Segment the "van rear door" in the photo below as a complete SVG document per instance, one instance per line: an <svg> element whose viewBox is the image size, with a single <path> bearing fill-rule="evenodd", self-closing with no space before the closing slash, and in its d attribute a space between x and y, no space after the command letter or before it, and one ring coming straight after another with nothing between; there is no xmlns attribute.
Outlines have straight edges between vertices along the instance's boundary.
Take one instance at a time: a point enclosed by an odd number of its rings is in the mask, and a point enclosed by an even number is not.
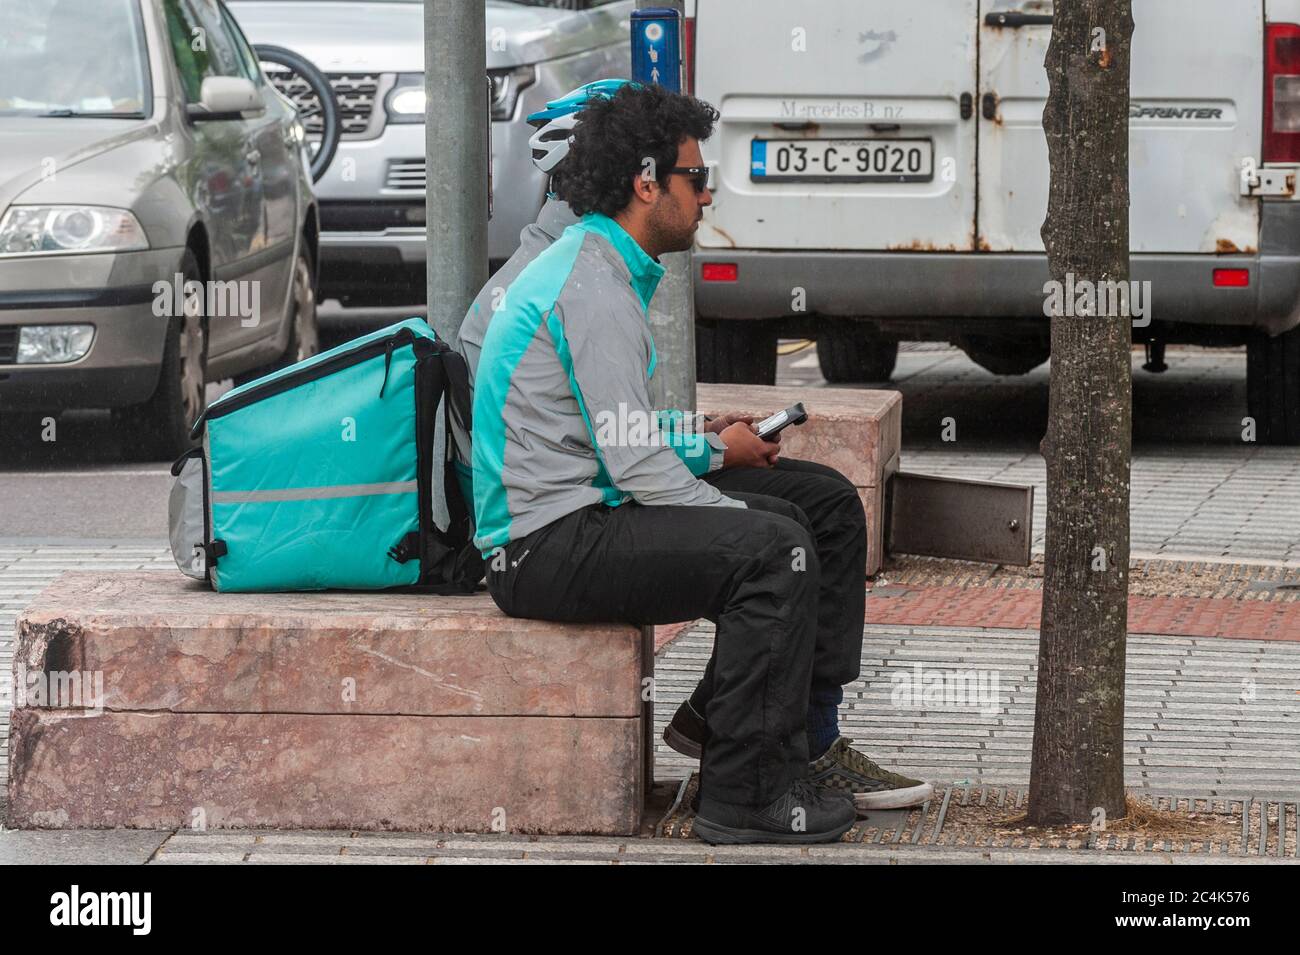
<svg viewBox="0 0 1300 955"><path fill-rule="evenodd" d="M1261 2L1224 3L1220 0L1142 0L1132 6L1136 26L1131 53L1130 231L1132 252L1172 253L1254 252L1258 248L1259 202L1241 195L1241 163L1261 158L1264 24ZM981 114L986 105L992 118L979 118L979 246L992 251L1043 252L1040 232L1047 206L1049 167L1042 117L1049 86L1043 64L1051 33L1051 0L980 0L980 69Z"/></svg>
<svg viewBox="0 0 1300 955"><path fill-rule="evenodd" d="M713 207L707 209L696 240L701 248L880 250L899 249L967 251L974 248L976 147L975 96L977 73L978 0L945 0L941 5L904 0L820 0L802 5L784 0L696 0L695 93L721 110L719 128L703 149L706 161L716 165Z"/></svg>

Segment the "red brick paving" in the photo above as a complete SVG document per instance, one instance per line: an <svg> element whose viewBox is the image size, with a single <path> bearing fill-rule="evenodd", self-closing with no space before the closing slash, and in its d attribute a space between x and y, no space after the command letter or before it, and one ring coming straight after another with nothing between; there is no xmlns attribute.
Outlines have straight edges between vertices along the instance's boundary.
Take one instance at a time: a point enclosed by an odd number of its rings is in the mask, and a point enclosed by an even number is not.
<svg viewBox="0 0 1300 955"><path fill-rule="evenodd" d="M1130 596L1129 601L1129 633L1300 642L1300 601L1264 601L1221 598ZM909 587L904 591L894 588L877 595L868 594L865 620L870 624L895 624L913 626L1039 629L1042 591L1020 588Z"/></svg>
<svg viewBox="0 0 1300 955"><path fill-rule="evenodd" d="M1039 629L1042 593L1038 589L974 587L889 587L877 594L868 593L865 622L869 624L938 627L1025 629ZM1300 642L1300 601L1243 600L1218 597L1133 596L1129 598L1129 633ZM655 648L656 654L694 622L688 622L656 627Z"/></svg>
<svg viewBox="0 0 1300 955"><path fill-rule="evenodd" d="M694 621L655 626L655 653L657 653L688 628L693 625Z"/></svg>

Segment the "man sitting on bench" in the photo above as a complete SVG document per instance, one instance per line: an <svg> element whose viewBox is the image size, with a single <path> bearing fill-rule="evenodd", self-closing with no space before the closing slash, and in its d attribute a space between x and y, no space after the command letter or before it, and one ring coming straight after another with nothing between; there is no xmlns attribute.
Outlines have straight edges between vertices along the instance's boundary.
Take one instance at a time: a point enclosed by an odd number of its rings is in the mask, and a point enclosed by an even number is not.
<svg viewBox="0 0 1300 955"><path fill-rule="evenodd" d="M732 422L723 432L725 456L744 466L707 469L702 481L661 437L647 392L656 356L644 313L662 272L657 256L690 247L703 207L710 202L698 142L711 134L717 111L699 101L653 88L629 87L585 105L559 193L583 218L521 271L486 328L475 376L473 463L477 543L488 561L488 588L503 612L558 621L622 620L645 625L707 616L718 624L714 655L699 688L674 718L670 744L702 750L701 799L695 831L717 842L809 842L834 840L852 824L855 806L911 805L930 795L931 786L883 771L839 736L836 709L844 685L859 674L864 595L865 523L856 493L842 476L813 464L777 461L778 446L758 439L748 422Z"/></svg>

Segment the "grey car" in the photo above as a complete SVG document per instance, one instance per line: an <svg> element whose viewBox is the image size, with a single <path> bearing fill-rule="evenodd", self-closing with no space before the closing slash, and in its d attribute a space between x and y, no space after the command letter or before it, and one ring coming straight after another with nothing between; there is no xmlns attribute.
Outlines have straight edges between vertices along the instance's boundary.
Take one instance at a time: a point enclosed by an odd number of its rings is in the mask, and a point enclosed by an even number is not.
<svg viewBox="0 0 1300 955"><path fill-rule="evenodd" d="M0 35L0 410L31 409L52 414L78 407L112 408L141 452L159 456L184 449L189 426L202 410L205 382L255 373L318 351L315 306L318 217L308 172L305 132L293 106L271 87L231 15L218 0L5 0Z"/></svg>
<svg viewBox="0 0 1300 955"><path fill-rule="evenodd" d="M316 185L322 221L322 297L341 299L345 305L410 304L425 301L425 124L423 44L424 16L422 0L232 0L230 7L253 43L282 46L303 55L328 75L340 105L343 130L335 160ZM602 78L627 77L630 69L629 18L636 4L629 0L486 0L487 72L493 84L491 136L493 213L489 226L489 258L497 265L516 250L521 229L535 220L545 196L545 177L531 164L526 115L582 84ZM268 73L290 96L307 97L307 90L288 73Z"/></svg>

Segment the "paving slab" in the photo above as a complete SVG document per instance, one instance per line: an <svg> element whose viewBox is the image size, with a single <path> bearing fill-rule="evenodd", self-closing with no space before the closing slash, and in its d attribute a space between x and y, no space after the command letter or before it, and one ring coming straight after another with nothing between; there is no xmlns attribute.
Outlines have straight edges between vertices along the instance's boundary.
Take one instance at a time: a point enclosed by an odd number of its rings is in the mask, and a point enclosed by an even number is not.
<svg viewBox="0 0 1300 955"><path fill-rule="evenodd" d="M1 829L0 834L0 865L137 865L146 863L171 835L171 831L141 830L25 830Z"/></svg>

